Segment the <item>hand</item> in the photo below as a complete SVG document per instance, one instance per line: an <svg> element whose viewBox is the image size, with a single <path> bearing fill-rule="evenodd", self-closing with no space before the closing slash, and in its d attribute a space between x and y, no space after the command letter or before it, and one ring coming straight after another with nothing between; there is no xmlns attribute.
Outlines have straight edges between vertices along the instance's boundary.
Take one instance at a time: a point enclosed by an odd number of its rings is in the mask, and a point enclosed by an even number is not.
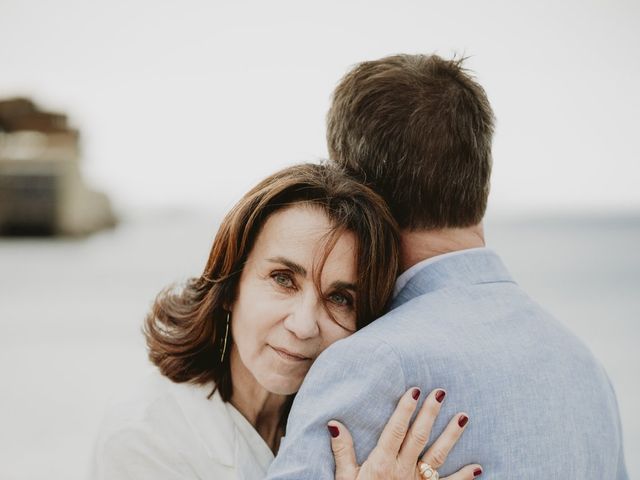
<svg viewBox="0 0 640 480"><path fill-rule="evenodd" d="M410 420L417 406L420 390L415 388L408 391L402 398L383 431L376 446L367 459L360 467L357 463L352 438L346 427L339 422L332 420L327 424L331 435L331 445L336 465L335 480L425 480L418 468L419 455L429 440L432 428L445 396L444 390L438 388L429 394L411 426ZM453 417L443 432L428 449L421 459L435 469L440 468L444 463L449 453L460 437L467 424L468 416L462 412ZM473 464L464 467L455 473L439 480L472 480L482 473L481 465Z"/></svg>

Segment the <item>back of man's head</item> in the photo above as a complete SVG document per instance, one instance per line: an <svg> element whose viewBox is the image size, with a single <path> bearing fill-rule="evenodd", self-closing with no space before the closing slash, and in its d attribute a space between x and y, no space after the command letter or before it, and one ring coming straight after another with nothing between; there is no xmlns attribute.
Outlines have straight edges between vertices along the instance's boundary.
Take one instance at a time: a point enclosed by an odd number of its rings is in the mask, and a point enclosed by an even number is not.
<svg viewBox="0 0 640 480"><path fill-rule="evenodd" d="M493 112L483 89L462 66L462 60L445 60L435 55L397 55L359 64L346 74L334 91L333 102L327 117L327 140L331 159L361 181L371 186L385 198L401 227L409 230L469 227L480 223L486 210L491 168L491 148L493 129Z"/></svg>

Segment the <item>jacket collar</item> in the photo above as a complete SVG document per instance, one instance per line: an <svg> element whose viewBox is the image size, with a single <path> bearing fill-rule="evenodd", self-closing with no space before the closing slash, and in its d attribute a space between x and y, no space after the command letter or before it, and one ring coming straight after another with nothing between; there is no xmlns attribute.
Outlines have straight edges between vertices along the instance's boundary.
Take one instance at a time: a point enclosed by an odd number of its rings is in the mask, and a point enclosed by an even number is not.
<svg viewBox="0 0 640 480"><path fill-rule="evenodd" d="M174 394L184 416L193 432L197 436L208 455L217 462L228 467L235 467L235 454L236 434L233 422L217 389L211 398L207 398L213 389L213 384L201 385L183 384L181 388L174 388ZM226 440L221 442L221 438Z"/></svg>
<svg viewBox="0 0 640 480"><path fill-rule="evenodd" d="M487 248L464 250L454 255L447 255L440 259L435 257L433 261L427 263L414 274L398 292L393 301L391 308L394 309L416 297L440 289L458 286L487 283L508 282L515 283L501 260L495 252Z"/></svg>

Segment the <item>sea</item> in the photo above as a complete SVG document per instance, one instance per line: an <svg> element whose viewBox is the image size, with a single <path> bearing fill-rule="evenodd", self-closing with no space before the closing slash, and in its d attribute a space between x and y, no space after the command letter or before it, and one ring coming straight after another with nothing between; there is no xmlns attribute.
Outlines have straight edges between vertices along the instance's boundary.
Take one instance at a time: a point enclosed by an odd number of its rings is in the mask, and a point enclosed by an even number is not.
<svg viewBox="0 0 640 480"><path fill-rule="evenodd" d="M87 478L95 435L108 402L149 370L141 330L142 321L156 294L167 285L179 283L201 272L221 215L176 209L127 213L116 228L83 238L0 238L0 411L0 478L4 480L61 479L70 480ZM640 212L636 213L574 214L490 217L486 223L487 245L500 254L517 281L533 296L588 345L607 370L618 396L624 435L627 466L631 478L640 478L640 333Z"/></svg>

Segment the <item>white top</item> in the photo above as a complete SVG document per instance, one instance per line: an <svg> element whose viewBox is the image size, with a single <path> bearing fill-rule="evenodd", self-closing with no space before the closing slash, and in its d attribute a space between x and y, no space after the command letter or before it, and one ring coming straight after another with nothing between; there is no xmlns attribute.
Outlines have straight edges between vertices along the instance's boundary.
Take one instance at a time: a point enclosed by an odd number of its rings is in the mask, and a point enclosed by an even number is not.
<svg viewBox="0 0 640 480"><path fill-rule="evenodd" d="M417 273L425 267L436 262L448 257L450 257L478 250L486 250L486 247L476 247L472 248L450 252L432 257L421 261L412 266L401 274L396 280L393 296L395 298L406 285Z"/></svg>
<svg viewBox="0 0 640 480"><path fill-rule="evenodd" d="M112 405L103 423L96 443L91 479L182 480L190 479L213 480L228 480L265 478L267 470L274 457L268 446L244 416L229 403L224 403L217 392L209 399L213 386L198 386L173 382L156 372L142 382L132 398Z"/></svg>

